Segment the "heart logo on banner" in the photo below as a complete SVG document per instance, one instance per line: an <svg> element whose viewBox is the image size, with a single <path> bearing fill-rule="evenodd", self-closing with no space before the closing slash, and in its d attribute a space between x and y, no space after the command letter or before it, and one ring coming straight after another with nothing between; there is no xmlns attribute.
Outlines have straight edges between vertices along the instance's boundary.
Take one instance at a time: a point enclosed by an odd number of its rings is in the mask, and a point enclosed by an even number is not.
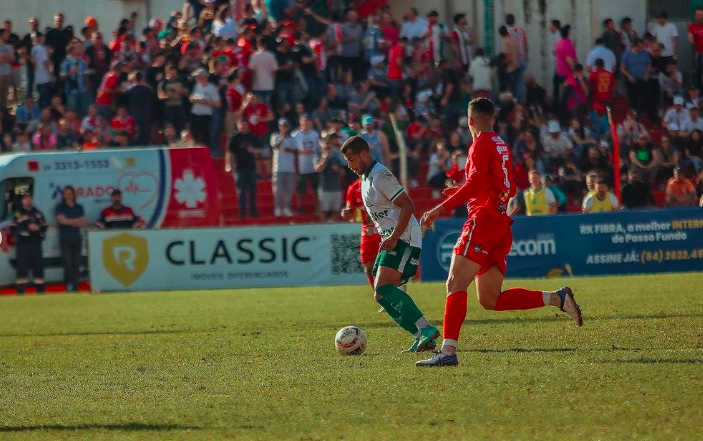
<svg viewBox="0 0 703 441"><path fill-rule="evenodd" d="M132 197L138 198L137 201L141 201L141 198L147 197L146 201L141 202L138 208L143 209L147 207L153 202L155 201L158 195L158 180L153 174L144 172L146 173L126 173L119 176L117 183L117 187L124 193Z"/></svg>

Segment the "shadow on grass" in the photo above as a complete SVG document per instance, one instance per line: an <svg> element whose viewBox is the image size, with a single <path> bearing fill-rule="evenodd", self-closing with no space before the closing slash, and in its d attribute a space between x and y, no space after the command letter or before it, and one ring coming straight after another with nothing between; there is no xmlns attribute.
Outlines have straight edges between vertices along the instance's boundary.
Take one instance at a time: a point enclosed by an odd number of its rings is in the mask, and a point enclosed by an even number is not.
<svg viewBox="0 0 703 441"><path fill-rule="evenodd" d="M571 352L575 352L578 350L575 348L484 348L482 349L458 349L458 352L477 353L556 353Z"/></svg>
<svg viewBox="0 0 703 441"><path fill-rule="evenodd" d="M530 317L523 316L519 317L501 317L496 312L496 318L482 319L466 319L463 324L468 326L475 325L508 324L533 323L541 323L563 321L570 321L569 317L562 313L558 312L553 315L548 316ZM656 320L674 318L703 318L703 313L691 313L673 314L660 313L658 314L641 314L619 315L597 316L590 316L584 313L584 320L587 324L589 320L597 321L628 320ZM387 328L399 326L394 322L390 321L379 323L366 323L357 325L363 328ZM433 323L442 323L442 317L437 318L433 317L428 319Z"/></svg>
<svg viewBox="0 0 703 441"><path fill-rule="evenodd" d="M217 328L215 329L187 330L149 330L127 331L106 331L84 332L62 332L50 333L22 334L18 333L14 334L0 334L0 338L11 337L50 337L73 336L113 336L125 335L123 336L134 335L183 334L205 333L222 330Z"/></svg>
<svg viewBox="0 0 703 441"><path fill-rule="evenodd" d="M598 362L606 364L674 364L672 365L681 364L703 364L703 359L673 359L651 358L641 358L637 359L630 359L608 360L602 360Z"/></svg>
<svg viewBox="0 0 703 441"><path fill-rule="evenodd" d="M184 430L198 430L202 429L201 427L184 425L170 424L153 424L131 423L125 423L121 424L88 424L66 425L47 425L25 426L0 426L0 433L7 432L58 431L102 430L115 431L161 431Z"/></svg>

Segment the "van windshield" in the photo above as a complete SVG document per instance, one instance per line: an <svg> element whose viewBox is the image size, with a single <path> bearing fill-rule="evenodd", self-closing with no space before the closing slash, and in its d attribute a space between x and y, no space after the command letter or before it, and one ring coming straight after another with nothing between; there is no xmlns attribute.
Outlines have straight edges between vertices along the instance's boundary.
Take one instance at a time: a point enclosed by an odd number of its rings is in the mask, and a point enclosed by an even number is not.
<svg viewBox="0 0 703 441"><path fill-rule="evenodd" d="M0 182L0 221L5 221L11 218L14 214L15 210L21 206L21 198L22 194L28 192L33 194L33 179L29 178L10 178Z"/></svg>

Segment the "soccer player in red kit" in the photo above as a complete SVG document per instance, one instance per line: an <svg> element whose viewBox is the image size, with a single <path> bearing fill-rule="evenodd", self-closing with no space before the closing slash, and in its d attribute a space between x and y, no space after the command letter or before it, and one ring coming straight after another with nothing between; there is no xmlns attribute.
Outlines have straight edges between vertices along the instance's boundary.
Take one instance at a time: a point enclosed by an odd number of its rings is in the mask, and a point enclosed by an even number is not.
<svg viewBox="0 0 703 441"><path fill-rule="evenodd" d="M361 194L361 180L357 180L348 187L346 198L346 205L341 212L341 216L344 220L351 221L354 217L355 210L359 210L361 214L362 226L360 246L361 262L366 274L372 289L374 288L374 275L372 271L374 263L378 254L381 241L381 237L378 233L374 224L370 219L365 209Z"/></svg>
<svg viewBox="0 0 703 441"><path fill-rule="evenodd" d="M458 366L456 353L461 327L465 319L467 310L467 288L475 278L479 303L486 309L499 311L531 309L550 305L558 307L574 319L578 325L582 325L581 313L570 288L565 287L555 292L530 290L522 288L502 289L506 265L506 258L512 247L511 219L506 212L509 199L516 193L510 147L493 131L495 120L495 107L489 99L477 98L470 102L468 112L470 129L474 140L468 151L465 184L438 206L423 215L421 222L425 227L431 227L434 221L444 212L451 212L465 202L468 207L468 219L454 249L448 278L443 333L444 340L440 353L429 359L417 362L416 366Z"/></svg>

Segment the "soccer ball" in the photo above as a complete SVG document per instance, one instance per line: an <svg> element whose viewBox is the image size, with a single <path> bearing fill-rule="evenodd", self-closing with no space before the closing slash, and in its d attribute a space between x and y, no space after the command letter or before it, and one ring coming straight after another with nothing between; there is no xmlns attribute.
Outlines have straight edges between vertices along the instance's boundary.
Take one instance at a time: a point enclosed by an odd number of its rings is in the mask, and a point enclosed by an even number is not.
<svg viewBox="0 0 703 441"><path fill-rule="evenodd" d="M342 355L361 355L365 350L367 342L365 334L360 328L353 326L346 326L338 331L335 337L335 346L338 352Z"/></svg>

